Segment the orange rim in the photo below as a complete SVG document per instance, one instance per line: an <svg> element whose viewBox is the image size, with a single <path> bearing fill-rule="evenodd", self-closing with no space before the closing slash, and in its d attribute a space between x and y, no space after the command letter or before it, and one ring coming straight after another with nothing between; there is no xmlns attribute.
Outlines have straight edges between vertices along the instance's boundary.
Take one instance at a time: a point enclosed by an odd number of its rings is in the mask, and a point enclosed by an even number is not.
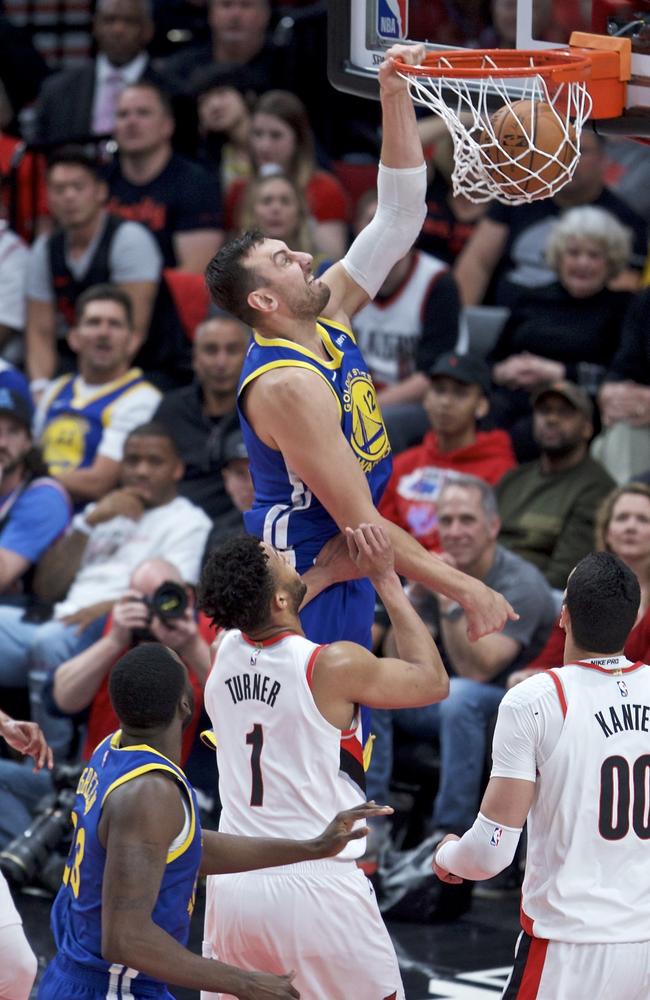
<svg viewBox="0 0 650 1000"><path fill-rule="evenodd" d="M499 78L507 79L540 76L556 83L585 81L589 77L592 63L590 56L575 53L567 49L525 50L491 49L461 50L448 49L428 52L420 65L410 65L399 58L394 59L397 69L408 76L430 78L468 79ZM486 65L484 59L490 59L493 65Z"/></svg>

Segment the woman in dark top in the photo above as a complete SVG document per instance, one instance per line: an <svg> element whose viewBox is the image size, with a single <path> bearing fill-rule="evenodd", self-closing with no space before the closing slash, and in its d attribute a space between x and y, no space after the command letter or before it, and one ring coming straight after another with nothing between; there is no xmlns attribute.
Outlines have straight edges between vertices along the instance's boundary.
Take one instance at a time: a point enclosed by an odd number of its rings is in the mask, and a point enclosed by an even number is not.
<svg viewBox="0 0 650 1000"><path fill-rule="evenodd" d="M488 359L496 389L491 408L496 423L512 432L519 461L536 455L530 434L531 413L530 395L539 385L559 379L568 379L580 385L594 397L620 344L623 321L631 296L629 292L609 290L608 285L625 267L630 254L631 234L610 213L594 206L582 206L567 211L558 222L549 241L547 259L559 278L553 284L530 290L520 298Z"/></svg>

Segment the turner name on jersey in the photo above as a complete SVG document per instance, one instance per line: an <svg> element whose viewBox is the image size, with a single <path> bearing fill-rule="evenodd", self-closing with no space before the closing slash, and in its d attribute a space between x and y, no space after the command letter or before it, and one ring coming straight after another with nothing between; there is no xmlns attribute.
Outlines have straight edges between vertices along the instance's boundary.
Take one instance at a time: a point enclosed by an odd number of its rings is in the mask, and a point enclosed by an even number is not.
<svg viewBox="0 0 650 1000"><path fill-rule="evenodd" d="M223 679L235 705L241 702L255 700L262 702L271 707L275 706L277 697L282 686L279 682L264 674L256 672L252 673L246 673Z"/></svg>

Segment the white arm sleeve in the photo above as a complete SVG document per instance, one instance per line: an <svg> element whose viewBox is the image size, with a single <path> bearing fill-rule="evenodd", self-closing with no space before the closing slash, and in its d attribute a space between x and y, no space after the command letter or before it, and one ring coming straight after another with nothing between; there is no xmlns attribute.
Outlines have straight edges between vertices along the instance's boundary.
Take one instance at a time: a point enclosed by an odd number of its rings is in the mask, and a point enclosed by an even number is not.
<svg viewBox="0 0 650 1000"><path fill-rule="evenodd" d="M512 862L521 832L521 828L517 829L500 825L489 819L479 812L473 825L460 840L445 843L436 852L435 861L440 867L464 879L479 880L492 878Z"/></svg>
<svg viewBox="0 0 650 1000"><path fill-rule="evenodd" d="M421 229L426 213L426 166L423 162L420 166L412 168L388 168L380 162L378 173L378 205L373 219L356 238L341 263L349 275L373 299L378 292L392 268L411 248Z"/></svg>

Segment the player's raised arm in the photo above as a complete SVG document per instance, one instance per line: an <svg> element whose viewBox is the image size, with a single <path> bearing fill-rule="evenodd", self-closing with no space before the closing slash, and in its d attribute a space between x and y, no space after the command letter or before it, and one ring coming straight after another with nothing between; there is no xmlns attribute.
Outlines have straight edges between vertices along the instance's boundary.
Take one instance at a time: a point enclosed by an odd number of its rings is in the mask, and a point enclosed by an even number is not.
<svg viewBox="0 0 650 1000"><path fill-rule="evenodd" d="M331 297L325 312L326 317L345 323L370 299L374 298L391 269L410 249L419 233L426 214L426 168L412 100L405 81L396 74L394 57L399 55L404 61L416 64L423 60L424 46L397 45L389 49L379 71L379 77L382 114L382 145L378 176L378 206L373 220L356 238L345 257L326 272L322 279L331 289Z"/></svg>
<svg viewBox="0 0 650 1000"><path fill-rule="evenodd" d="M366 478L351 448L341 432L337 407L333 395L321 379L297 369L280 369L265 374L248 399L248 416L256 425L263 426L270 439L282 453L287 464L319 499L341 530L364 523L381 525L387 533L395 553L395 565L400 574L456 601L464 608L468 622L468 636L473 640L502 628L509 617L516 617L510 604L500 595L476 579L449 566L421 546L419 542L398 526L382 517L374 506ZM349 575L341 578L358 575L351 565Z"/></svg>
<svg viewBox="0 0 650 1000"><path fill-rule="evenodd" d="M394 630L398 658L377 657L361 646L348 642L334 642L319 653L313 673L312 688L319 710L333 724L343 728L346 724L355 704L361 702L373 708L416 707L438 702L448 695L449 679L437 648L428 629L410 603L395 572L393 550L386 531L379 525L363 524L346 532L351 559L361 574L370 578L385 606Z"/></svg>

